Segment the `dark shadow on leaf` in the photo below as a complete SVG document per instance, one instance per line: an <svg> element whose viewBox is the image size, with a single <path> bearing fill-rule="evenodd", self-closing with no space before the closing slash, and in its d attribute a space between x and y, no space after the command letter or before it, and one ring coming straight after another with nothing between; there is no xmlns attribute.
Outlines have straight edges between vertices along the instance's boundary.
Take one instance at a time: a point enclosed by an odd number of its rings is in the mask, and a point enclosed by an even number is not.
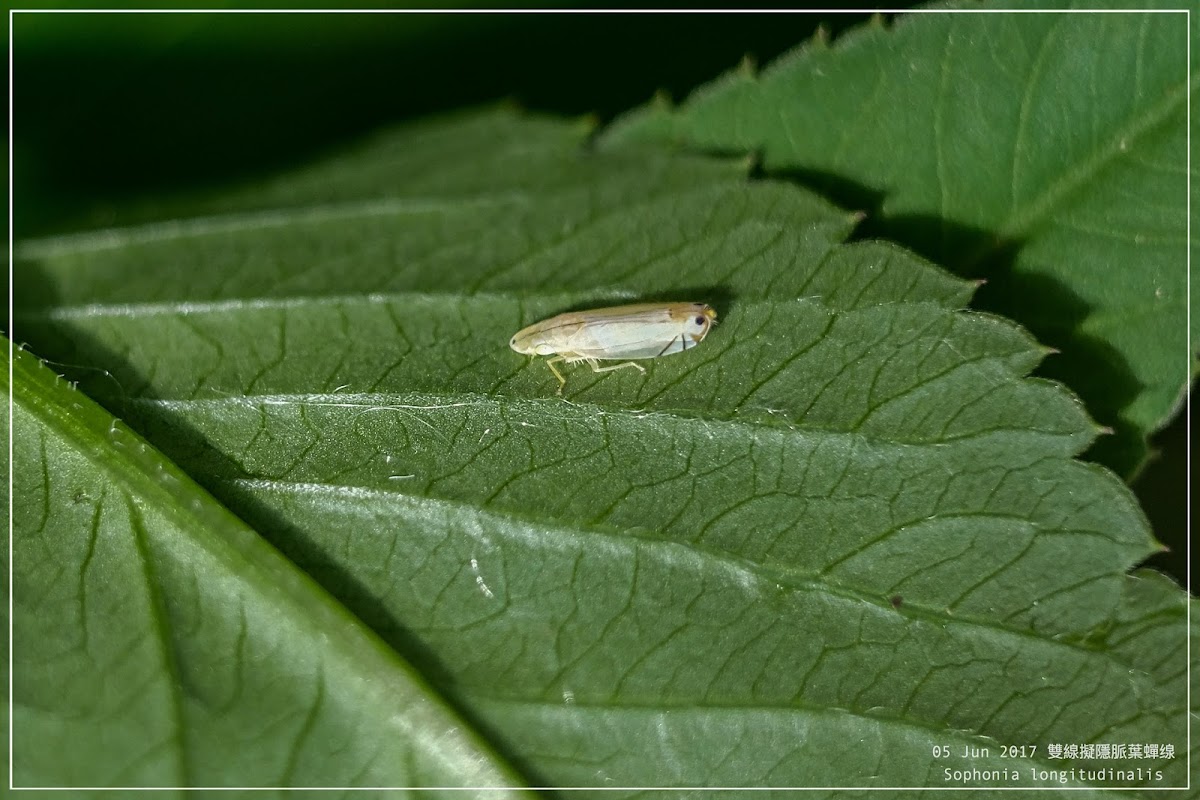
<svg viewBox="0 0 1200 800"><path fill-rule="evenodd" d="M757 167L752 173L752 177L783 180L803 186L816 192L846 210L863 212L866 216L860 226L867 225L879 218L885 197L884 193L848 179L824 171L802 169L773 170L768 173Z"/></svg>
<svg viewBox="0 0 1200 800"><path fill-rule="evenodd" d="M329 556L304 528L292 525L269 506L256 498L253 492L220 480L211 489L216 496L276 547L293 563L312 577L389 645L411 663L433 684L444 687L452 681L450 672L433 653L399 620L394 617L374 594L340 565L336 556Z"/></svg>
<svg viewBox="0 0 1200 800"><path fill-rule="evenodd" d="M80 332L66 320L47 322L41 312L59 307L62 301L54 284L36 262L17 257L13 266L13 300L14 318L10 329L3 332L15 345L28 350L38 357L46 366L73 383L82 391L119 418L126 418L131 387L145 382L136 377L132 370Z"/></svg>
<svg viewBox="0 0 1200 800"><path fill-rule="evenodd" d="M646 293L615 300L612 294L598 294L587 297L562 309L559 313L584 311L592 309L631 304L652 303L703 302L714 307L722 315L734 304L736 293L728 286L690 286L659 292Z"/></svg>
<svg viewBox="0 0 1200 800"><path fill-rule="evenodd" d="M40 267L37 262L17 256L13 263L13 293L14 311L19 312L23 310L54 307L60 304L60 296L53 282Z"/></svg>
<svg viewBox="0 0 1200 800"><path fill-rule="evenodd" d="M1155 535L1167 549L1150 557L1144 565L1172 574L1182 585L1186 585L1188 550L1188 487L1187 472L1188 454L1187 417L1186 410L1182 410L1170 424L1152 437L1152 449L1145 468L1132 485L1150 522Z"/></svg>
<svg viewBox="0 0 1200 800"><path fill-rule="evenodd" d="M1107 466L1126 478L1136 473L1145 459L1146 443L1134 426L1122 420L1120 413L1144 388L1121 353L1104 340L1081 333L1079 327L1094 309L1068 285L1051 277L1016 268L1023 241L1003 238L993 231L923 215L884 217L885 193L830 173L812 170L786 170L761 175L768 178L788 180L818 192L844 208L866 213L850 240L883 239L895 242L965 278L986 280L972 300L971 308L1001 315L1020 323L1044 344L1061 351L1044 360L1033 374L1062 382L1082 398L1092 418L1111 429L1113 435L1101 436L1081 458Z"/></svg>
<svg viewBox="0 0 1200 800"><path fill-rule="evenodd" d="M453 675L429 647L365 585L339 564L339 556L328 554L312 533L294 525L237 480L264 477L249 473L234 459L220 450L182 412L151 402L130 402L131 396L143 401L158 399L150 380L121 356L65 320L56 320L28 327L30 335L18 340L67 378L78 383L78 388L128 425L189 474L203 488L320 585L417 670L468 724L482 731L490 728L455 697ZM32 311L58 305L56 294L36 263L22 263L18 283L22 290L14 306L19 310ZM547 785L518 753L502 746L505 737L491 736L488 744L535 785ZM16 334L21 337L21 326L15 325Z"/></svg>
<svg viewBox="0 0 1200 800"><path fill-rule="evenodd" d="M1145 442L1134 427L1121 418L1121 410L1127 407L1144 388L1121 353L1104 340L1080 332L1079 327L1094 309L1065 284L1050 277L1019 270L1009 260L985 266L988 283L981 287L972 306L1006 316L1023 324L1040 341L1061 351L1045 360L1036 371L1038 375L1064 383L1083 399L1090 414L1097 422L1112 429L1113 434L1100 437L1082 457L1087 460L1106 465L1125 477L1135 473L1145 457Z"/></svg>
<svg viewBox="0 0 1200 800"><path fill-rule="evenodd" d="M355 578L352 573L339 565L339 556L327 554L320 544L303 528L291 525L266 504L256 499L252 491L239 488L236 484L222 481L213 482L206 488L278 549L294 564L310 576L404 659L438 692L442 700L473 728L489 733L488 745L510 764L514 765L533 785L548 785L548 779L541 777L521 753L505 744L506 739L473 711L469 702L461 702L457 694L453 675L440 658L400 619L391 613L370 587ZM404 535L393 530L392 535Z"/></svg>

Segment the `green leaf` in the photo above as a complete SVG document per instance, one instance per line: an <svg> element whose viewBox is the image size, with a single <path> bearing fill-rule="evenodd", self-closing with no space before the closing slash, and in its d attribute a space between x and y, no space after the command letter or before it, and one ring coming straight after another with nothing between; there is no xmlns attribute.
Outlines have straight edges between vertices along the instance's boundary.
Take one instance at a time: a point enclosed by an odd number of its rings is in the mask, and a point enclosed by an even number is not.
<svg viewBox="0 0 1200 800"><path fill-rule="evenodd" d="M13 781L18 786L299 786L512 785L513 776L396 654L158 452L26 352L16 350L11 388L6 365L3 382L13 393L14 490Z"/></svg>
<svg viewBox="0 0 1200 800"><path fill-rule="evenodd" d="M977 303L1018 320L1061 353L1040 371L1073 387L1100 421L1116 430L1088 455L1128 476L1135 472L1146 456L1145 438L1176 413L1195 368L1188 335L1186 266L1190 246L1187 229L1187 120L1189 68L1194 87L1200 74L1187 64L1188 17L1179 14L933 13L902 17L891 30L878 23L850 32L830 46L821 37L781 58L760 76L741 68L702 88L675 110L660 101L627 117L606 134L607 142L671 142L689 149L760 153L766 171L786 173L874 214L868 232L907 244L963 274L988 278ZM1024 2L1020 8L1053 8L1057 3ZM1012 3L986 3L971 8L1012 7Z"/></svg>
<svg viewBox="0 0 1200 800"><path fill-rule="evenodd" d="M1109 471L1072 460L1097 434L1076 398L1056 383L1026 377L1047 351L1021 329L999 317L962 311L973 286L888 243L844 243L857 218L788 183L745 181L741 165L621 147L589 152L584 129L498 110L402 129L341 157L234 195L186 219L24 243L19 250L17 329L40 355L109 372L84 383L405 656L539 786L944 786L943 768L1019 769L1022 782L1061 783L1029 772L1083 765L1045 757L1047 743L1172 742L1180 755L1138 762L1163 771L1103 786L1183 785L1185 595L1163 578L1125 575L1156 546L1130 493ZM706 300L719 310L721 323L697 349L646 363L648 374L596 374L576 364L561 399L550 371L505 347L513 331L559 310L646 299ZM933 747L989 747L987 757L935 759ZM1018 759L1001 758L1000 744L1039 746Z"/></svg>

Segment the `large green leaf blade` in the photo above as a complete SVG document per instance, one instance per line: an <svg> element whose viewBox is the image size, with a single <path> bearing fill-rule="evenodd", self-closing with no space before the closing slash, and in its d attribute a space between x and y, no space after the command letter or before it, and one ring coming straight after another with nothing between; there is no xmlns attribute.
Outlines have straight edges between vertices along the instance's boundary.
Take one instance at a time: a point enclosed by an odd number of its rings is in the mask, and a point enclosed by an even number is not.
<svg viewBox="0 0 1200 800"><path fill-rule="evenodd" d="M389 649L149 445L24 351L16 350L13 371L14 422L14 777L17 787L357 786L512 785L512 774Z"/></svg>
<svg viewBox="0 0 1200 800"><path fill-rule="evenodd" d="M1187 17L1182 14L1056 14L1051 3L1046 13L928 13L900 19L892 30L876 24L851 32L830 46L819 39L780 59L760 76L738 70L699 90L676 110L660 103L634 113L606 133L607 140L673 142L693 149L760 152L767 170L780 170L879 210L873 231L914 246L957 271L990 279L978 301L1017 320L1064 354L1043 369L1080 393L1095 416L1118 432L1098 443L1093 457L1129 475L1145 458L1145 437L1175 413L1191 376L1186 311L1187 226L1186 119L1189 74Z"/></svg>
<svg viewBox="0 0 1200 800"><path fill-rule="evenodd" d="M18 312L18 329L43 355L110 370L123 389L104 379L86 384L417 665L530 774L556 785L943 785L943 766L1057 768L1043 752L1006 762L996 745L1101 738L1182 741L1184 694L1180 675L1150 675L1109 639L1126 619L1145 619L1125 598L1126 570L1156 547L1135 501L1111 472L1071 460L1098 432L1072 394L1028 375L1047 351L1007 320L960 310L972 288L892 245L842 242L855 218L790 185L745 182L731 165L636 150L581 152L581 131L500 111L400 131L342 159L234 198L219 216L28 243L19 250L30 300ZM697 349L647 364L647 376L573 369L562 400L547 369L506 349L516 328L566 308L654 297L714 301L723 321ZM939 763L933 746L995 746L989 757ZM1170 784L1183 783L1181 759L1155 758ZM1172 611L1167 628L1183 640L1182 620ZM1183 594L1166 586L1164 596L1181 608Z"/></svg>

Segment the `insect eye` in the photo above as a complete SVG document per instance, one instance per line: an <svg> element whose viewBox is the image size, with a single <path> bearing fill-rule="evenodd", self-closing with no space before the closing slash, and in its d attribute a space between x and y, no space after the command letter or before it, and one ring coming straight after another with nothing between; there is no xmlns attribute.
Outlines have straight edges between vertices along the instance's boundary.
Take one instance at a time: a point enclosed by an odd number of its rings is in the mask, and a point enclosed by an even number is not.
<svg viewBox="0 0 1200 800"><path fill-rule="evenodd" d="M694 321L697 326L703 326L705 322L705 316L697 316Z"/></svg>

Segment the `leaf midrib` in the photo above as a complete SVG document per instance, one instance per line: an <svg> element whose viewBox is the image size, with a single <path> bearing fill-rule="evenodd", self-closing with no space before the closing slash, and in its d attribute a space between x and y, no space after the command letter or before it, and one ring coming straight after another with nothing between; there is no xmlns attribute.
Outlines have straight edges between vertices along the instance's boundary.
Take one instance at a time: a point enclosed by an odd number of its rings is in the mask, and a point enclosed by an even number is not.
<svg viewBox="0 0 1200 800"><path fill-rule="evenodd" d="M130 404L156 407L178 412L197 406L239 405L249 409L271 406L358 408L366 410L441 410L464 407L526 406L540 414L548 409L568 406L575 413L589 413L593 416L626 416L630 421L659 417L675 423L725 427L744 432L749 439L759 434L775 436L847 437L873 448L917 448L924 449L985 439L1000 433L1019 433L1044 437L1055 442L1071 438L1076 432L1047 432L1030 428L997 428L927 441L877 438L861 431L803 426L796 421L772 424L767 421L747 422L732 416L703 416L664 409L645 410L619 406L577 402L558 397L531 398L461 392L450 394L291 394L237 395L203 398L132 397L127 400ZM1066 452L1056 448L1026 462L1011 466L1024 468L1048 458L1070 458ZM1081 448L1071 445L1071 454ZM737 414L736 410L720 413ZM767 411L756 408L751 411Z"/></svg>
<svg viewBox="0 0 1200 800"><path fill-rule="evenodd" d="M440 497L418 495L354 485L332 484L315 481L292 481L269 478L229 478L213 476L216 482L249 492L267 491L289 496L315 496L322 493L340 498L403 505L402 513L422 504L463 514L467 513L496 520L510 529L515 526L539 532L553 531L552 541L601 536L624 547L645 543L656 548L678 549L730 569L747 573L757 582L770 586L784 581L797 592L812 592L870 605L885 613L898 613L938 624L982 628L1004 635L1082 654L1089 658L1098 657L1109 667L1125 670L1130 667L1115 657L1112 651L1088 646L1077 640L1043 636L1032 631L969 615L954 615L908 601L898 610L886 599L848 585L829 582L819 574L804 573L788 567L769 568L760 563L694 542L681 542L636 531L598 523L575 527L564 526L561 520L524 515L508 509L485 508L466 502Z"/></svg>
<svg viewBox="0 0 1200 800"><path fill-rule="evenodd" d="M14 311L14 320L44 321L123 317L134 319L157 316L181 316L222 313L285 310L296 308L365 304L389 304L401 301L438 303L453 302L504 302L523 307L531 305L568 306L583 299L601 300L604 286L571 290L546 291L541 289L487 290L464 293L450 289L436 290L369 291L351 294L332 294L328 293L246 297L192 301L183 300L122 302L118 301L19 308ZM934 298L917 300L904 299L848 305L830 304L817 294L792 298L774 299L764 297L739 299L738 306L775 308L803 304L818 305L833 314L846 314L888 306L921 306L971 315L977 319L990 318L986 313L961 311ZM611 302L618 305L636 300L638 296L622 291L612 293Z"/></svg>

